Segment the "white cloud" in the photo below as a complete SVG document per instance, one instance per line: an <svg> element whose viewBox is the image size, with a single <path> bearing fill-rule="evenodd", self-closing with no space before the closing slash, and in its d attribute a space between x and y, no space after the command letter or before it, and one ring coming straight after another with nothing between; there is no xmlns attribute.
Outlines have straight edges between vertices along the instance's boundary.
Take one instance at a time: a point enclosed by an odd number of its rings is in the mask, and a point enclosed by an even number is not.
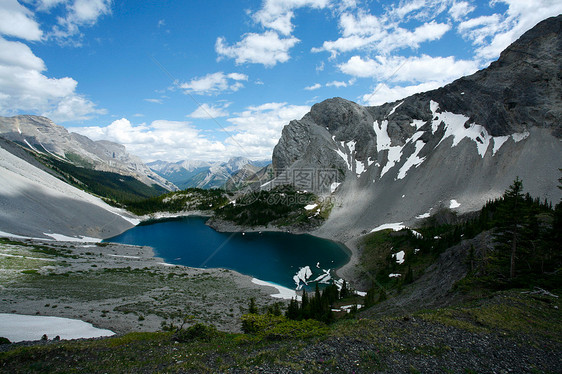
<svg viewBox="0 0 562 374"><path fill-rule="evenodd" d="M301 118L310 110L309 106L288 105L287 103L267 103L259 106L252 107L248 107L246 111L238 113L236 117L229 118L227 121L233 125L225 129L234 134L225 140L225 144L229 147L230 154L235 155L241 155L253 159L267 159L271 157L273 148L277 143L281 135L282 128L292 120Z"/></svg>
<svg viewBox="0 0 562 374"><path fill-rule="evenodd" d="M493 14L489 16L483 16L462 22L459 26L459 31L464 38L472 41L474 45L479 46L476 50L476 56L483 60L489 60L497 58L502 51L525 32L542 20L549 17L558 15L562 13L562 3L557 0L538 0L534 1L514 0L493 0L490 5L502 3L508 6L507 12L503 14Z"/></svg>
<svg viewBox="0 0 562 374"><path fill-rule="evenodd" d="M77 94L73 94L65 97L58 101L54 109L42 113L42 115L49 118L55 122L59 122L80 121L92 118L93 114L105 114L108 112L104 109L97 109L94 103L87 99Z"/></svg>
<svg viewBox="0 0 562 374"><path fill-rule="evenodd" d="M228 116L230 114L225 110L231 103L227 103L221 106L215 106L204 103L198 107L195 111L191 113L188 117L194 118L205 119L211 119Z"/></svg>
<svg viewBox="0 0 562 374"><path fill-rule="evenodd" d="M58 1L43 1L44 6L48 8L63 3L66 5L66 16L58 18L58 25L55 26L49 36L62 43L66 43L70 42L75 44L79 44L76 40L72 40L73 37L81 37L80 27L85 26L91 26L95 24L101 16L111 14L111 8L112 0L88 0Z"/></svg>
<svg viewBox="0 0 562 374"><path fill-rule="evenodd" d="M340 16L339 25L342 36L334 41L325 41L321 47L312 48L312 52L328 51L334 57L338 54L362 49L376 51L383 54L388 54L396 50L405 48L418 49L421 43L439 39L447 32L451 29L451 25L443 23L439 23L433 20L424 23L412 30L400 27L400 21L391 21L386 14L379 17L360 11L356 15L349 13L345 13Z"/></svg>
<svg viewBox="0 0 562 374"><path fill-rule="evenodd" d="M97 109L94 103L76 92L77 82L70 77L58 78L49 78L42 73L47 69L43 60L34 55L30 48L23 43L6 40L0 36L0 115L13 115L23 112L45 115L57 122L85 120L95 114L105 113L102 109Z"/></svg>
<svg viewBox="0 0 562 374"><path fill-rule="evenodd" d="M352 79L346 82L344 81L334 81L326 83L326 87L337 87L335 88L347 87L352 85L355 83L355 79Z"/></svg>
<svg viewBox="0 0 562 374"><path fill-rule="evenodd" d="M362 98L362 102L366 105L374 106L383 104L387 102L392 102L412 95L418 93L436 89L442 86L442 82L429 81L431 82L425 82L417 85L405 86L396 86L390 87L386 84L382 83L378 84L376 88L371 93L365 94Z"/></svg>
<svg viewBox="0 0 562 374"><path fill-rule="evenodd" d="M50 9L55 7L61 4L64 4L69 2L69 0L36 0L34 4L37 4L37 9L41 11L49 11Z"/></svg>
<svg viewBox="0 0 562 374"><path fill-rule="evenodd" d="M479 68L475 61L458 60L453 57L434 57L425 55L409 57L409 58L398 56L389 57L383 56L377 56L376 59L364 58L356 55L352 57L346 62L339 65L338 66L342 72L357 77L371 77L380 80L385 80L393 82L415 82L438 81L444 83L449 82L462 76L474 73Z"/></svg>
<svg viewBox="0 0 562 374"><path fill-rule="evenodd" d="M332 6L332 0L264 0L260 9L251 15L252 19L266 30L261 33L250 32L242 35L241 40L233 45L229 45L223 36L216 39L215 50L220 59L224 57L234 59L237 64L255 63L270 67L274 66L278 63L287 62L290 58L289 52L300 40L292 35L294 29L293 18L297 9L303 8L324 9ZM354 5L355 0L347 0L340 5L341 9Z"/></svg>
<svg viewBox="0 0 562 374"><path fill-rule="evenodd" d="M459 24L458 29L461 34L466 38L472 40L474 45L482 45L486 43L486 39L498 33L502 29L501 22L501 18L499 14L491 14L493 15L482 16L470 19Z"/></svg>
<svg viewBox="0 0 562 374"><path fill-rule="evenodd" d="M77 82L70 77L56 78L50 78L43 74L47 69L43 60L35 55L27 45L21 42L5 40L2 36L13 37L29 41L40 41L45 39L33 12L19 3L15 0L1 0L0 5L0 115L12 115L24 112L45 115L56 122L77 121L88 119L97 114L104 114L105 110L96 108L95 104L84 96L76 92ZM68 30L74 29L77 33L77 26L85 24L90 25L95 23L99 15L107 13L111 2L107 0L38 0L33 2L27 1L39 11L47 11L56 6L64 4L67 10L67 17L59 17L59 23L68 25Z"/></svg>
<svg viewBox="0 0 562 374"><path fill-rule="evenodd" d="M363 11L360 11L356 16L350 13L343 13L340 17L339 24L343 36L348 37L354 35L364 36L368 35L372 35L383 32L385 27L384 22L377 17L374 16Z"/></svg>
<svg viewBox="0 0 562 374"><path fill-rule="evenodd" d="M184 89L186 93L193 93L201 95L207 95L218 94L224 92L234 92L243 87L242 81L248 81L248 76L238 73L234 73L226 74L222 72L218 72L216 73L208 74L202 77L195 78L187 83L180 84L180 88Z"/></svg>
<svg viewBox="0 0 562 374"><path fill-rule="evenodd" d="M274 30L284 35L288 35L292 33L294 27L292 23L292 19L294 15L294 10L305 7L309 7L319 9L329 6L330 0L265 0L261 9L253 15L253 19L264 27Z"/></svg>
<svg viewBox="0 0 562 374"><path fill-rule="evenodd" d="M290 58L288 51L300 41L294 37L280 38L276 32L272 31L267 31L262 34L250 33L244 35L241 41L233 45L227 45L224 38L220 37L216 40L215 50L219 56L233 58L237 64L252 63L262 64L269 67L288 61Z"/></svg>
<svg viewBox="0 0 562 374"><path fill-rule="evenodd" d="M108 126L78 127L69 128L69 131L77 132L94 140L109 140L124 144L131 153L137 155L146 162L160 159L170 161L176 161L188 159L195 159L215 161L227 159L234 156L243 156L253 159L270 159L273 149L280 137L282 128L294 119L299 119L310 110L309 106L290 105L286 103L266 103L261 105L249 107L244 111L228 119L230 125L224 129L229 135L223 142L211 139L215 135L207 131L203 131L196 128L189 122L160 120L149 123L132 124L126 117L115 121Z"/></svg>
<svg viewBox="0 0 562 374"><path fill-rule="evenodd" d="M310 86L308 86L303 89L311 91L316 90L322 87L322 85L318 83L315 84Z"/></svg>
<svg viewBox="0 0 562 374"><path fill-rule="evenodd" d="M456 2L450 7L449 12L449 13L455 21L459 21L460 20L467 15L475 10L475 7L470 4L469 2L465 1L459 1L461 2Z"/></svg>
<svg viewBox="0 0 562 374"><path fill-rule="evenodd" d="M161 104L164 102L160 99L148 98L146 99L144 99L144 101L152 103Z"/></svg>
<svg viewBox="0 0 562 374"><path fill-rule="evenodd" d="M30 48L27 45L20 42L8 41L0 37L0 65L5 66L20 67L18 68L40 71L44 71L46 67L43 60L34 55Z"/></svg>
<svg viewBox="0 0 562 374"><path fill-rule="evenodd" d="M0 35L4 35L32 41L36 41L41 40L43 34L37 22L33 18L33 13L28 9L17 2L17 0L2 0L0 3Z"/></svg>
<svg viewBox="0 0 562 374"><path fill-rule="evenodd" d="M70 131L76 132L95 140L111 140L125 145L130 153L137 155L146 162L160 159L174 161L189 159L218 160L224 159L226 148L221 142L209 140L202 136L201 131L193 127L189 122L177 121L158 120L151 123L132 124L128 119L123 118L113 122L109 125L104 127L79 127L69 128Z"/></svg>

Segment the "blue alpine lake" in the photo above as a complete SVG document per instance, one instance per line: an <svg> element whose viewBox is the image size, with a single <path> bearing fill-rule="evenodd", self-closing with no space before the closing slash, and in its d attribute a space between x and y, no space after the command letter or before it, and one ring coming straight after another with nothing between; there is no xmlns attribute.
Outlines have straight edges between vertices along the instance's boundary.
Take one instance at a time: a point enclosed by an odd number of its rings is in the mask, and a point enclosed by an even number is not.
<svg viewBox="0 0 562 374"><path fill-rule="evenodd" d="M236 233L218 232L205 224L207 218L190 216L181 218L158 221L148 224L142 224L106 241L118 243L153 247L156 256L163 258L168 263L199 268L224 268L234 270L247 275L293 289L297 286L294 278L300 271L301 275L307 273L309 282L319 279L324 283L329 282L330 277L334 277L333 271L349 262L350 252L346 247L338 243L308 235L298 235L280 232L260 232Z"/></svg>

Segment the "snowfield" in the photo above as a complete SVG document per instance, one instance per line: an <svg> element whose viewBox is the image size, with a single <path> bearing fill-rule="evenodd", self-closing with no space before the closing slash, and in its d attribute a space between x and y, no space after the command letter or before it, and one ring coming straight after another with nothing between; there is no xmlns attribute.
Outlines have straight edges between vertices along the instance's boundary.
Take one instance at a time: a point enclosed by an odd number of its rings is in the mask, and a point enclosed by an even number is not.
<svg viewBox="0 0 562 374"><path fill-rule="evenodd" d="M296 291L279 285L274 283L265 281L256 278L252 278L252 283L262 286L267 286L272 287L277 289L278 293L269 295L272 297L287 300L295 299L300 302L301 297L297 295Z"/></svg>
<svg viewBox="0 0 562 374"><path fill-rule="evenodd" d="M13 342L40 340L45 333L50 340L58 336L62 339L67 340L73 339L105 337L114 335L114 332L109 330L96 328L92 324L79 320L65 318L44 316L35 316L0 313L0 337L4 337Z"/></svg>

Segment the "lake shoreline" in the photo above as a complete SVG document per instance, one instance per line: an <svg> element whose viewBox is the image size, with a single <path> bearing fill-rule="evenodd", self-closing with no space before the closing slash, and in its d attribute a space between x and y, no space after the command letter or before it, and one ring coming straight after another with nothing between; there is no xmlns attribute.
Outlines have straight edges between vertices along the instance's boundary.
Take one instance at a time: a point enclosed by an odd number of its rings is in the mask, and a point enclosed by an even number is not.
<svg viewBox="0 0 562 374"><path fill-rule="evenodd" d="M297 235L308 234L322 239L326 239L337 243L343 246L350 255L348 262L340 267L334 270L337 276L346 280L348 284L358 291L366 291L372 286L361 277L360 264L360 244L361 236L344 242L338 237L329 233L324 230L320 234L319 230L322 226L314 228L296 225L281 227L271 225L263 226L252 226L240 225L232 222L217 218L212 211L187 211L178 213L160 213L156 215L151 215L149 220L146 215L140 218L144 219L139 224L148 224L169 219L177 219L185 217L197 216L207 218L206 225L218 232L227 233L268 232L283 232Z"/></svg>
<svg viewBox="0 0 562 374"><path fill-rule="evenodd" d="M135 245L147 245L153 247L157 255L174 264L197 268L221 268L232 269L241 273L291 289L317 279L323 283L335 276L335 271L349 261L352 252L341 243L310 235L308 231L297 229L290 230L268 227L245 227L222 221L220 227L216 225L216 219L194 215L175 217L167 216L162 219L147 221L128 232L108 240L112 242ZM295 278L303 268L311 268L306 278Z"/></svg>
<svg viewBox="0 0 562 374"><path fill-rule="evenodd" d="M282 228L275 226L245 226L213 217L205 223L210 227L219 232L284 232L298 235L307 234L315 237L332 241L344 247L350 256L348 262L340 267L333 270L338 277L345 279L348 284L358 291L367 291L370 286L360 279L358 270L356 269L360 267L360 251L359 244L360 238L355 238L344 243L336 237L325 233L320 234L317 230L321 227L316 227L312 230L298 226L287 226Z"/></svg>

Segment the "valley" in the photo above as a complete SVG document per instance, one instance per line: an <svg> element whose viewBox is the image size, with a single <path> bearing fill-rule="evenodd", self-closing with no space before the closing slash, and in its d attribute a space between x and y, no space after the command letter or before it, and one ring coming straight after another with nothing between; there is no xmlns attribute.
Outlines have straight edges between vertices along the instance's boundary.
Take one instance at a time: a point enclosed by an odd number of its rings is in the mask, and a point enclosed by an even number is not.
<svg viewBox="0 0 562 374"><path fill-rule="evenodd" d="M233 156L226 162L156 161L147 166L122 145L69 132L45 117L25 115L0 118L0 313L75 318L115 332L118 336L93 340L16 342L0 341L0 369L10 372L330 372L562 372L562 270L562 97L562 15L541 21L506 48L488 67L438 88L376 106L365 106L336 96L313 105L307 114L286 124L268 162ZM302 264L292 261L284 279L292 275L295 285L264 276L285 260L272 255L277 251L308 259ZM212 263L217 254L262 269L263 279L227 269L227 262ZM350 249L350 258L334 255L334 269L325 265L321 253L329 247L320 238L331 240L333 246ZM140 235L146 231L170 243L174 250L166 259ZM172 231L154 229L161 220L169 223L205 221L192 231L184 225ZM272 239L267 249L252 246L266 237ZM208 246L200 253L190 252L199 241ZM291 234L309 234L301 244ZM126 236L141 233L129 246Z"/></svg>

